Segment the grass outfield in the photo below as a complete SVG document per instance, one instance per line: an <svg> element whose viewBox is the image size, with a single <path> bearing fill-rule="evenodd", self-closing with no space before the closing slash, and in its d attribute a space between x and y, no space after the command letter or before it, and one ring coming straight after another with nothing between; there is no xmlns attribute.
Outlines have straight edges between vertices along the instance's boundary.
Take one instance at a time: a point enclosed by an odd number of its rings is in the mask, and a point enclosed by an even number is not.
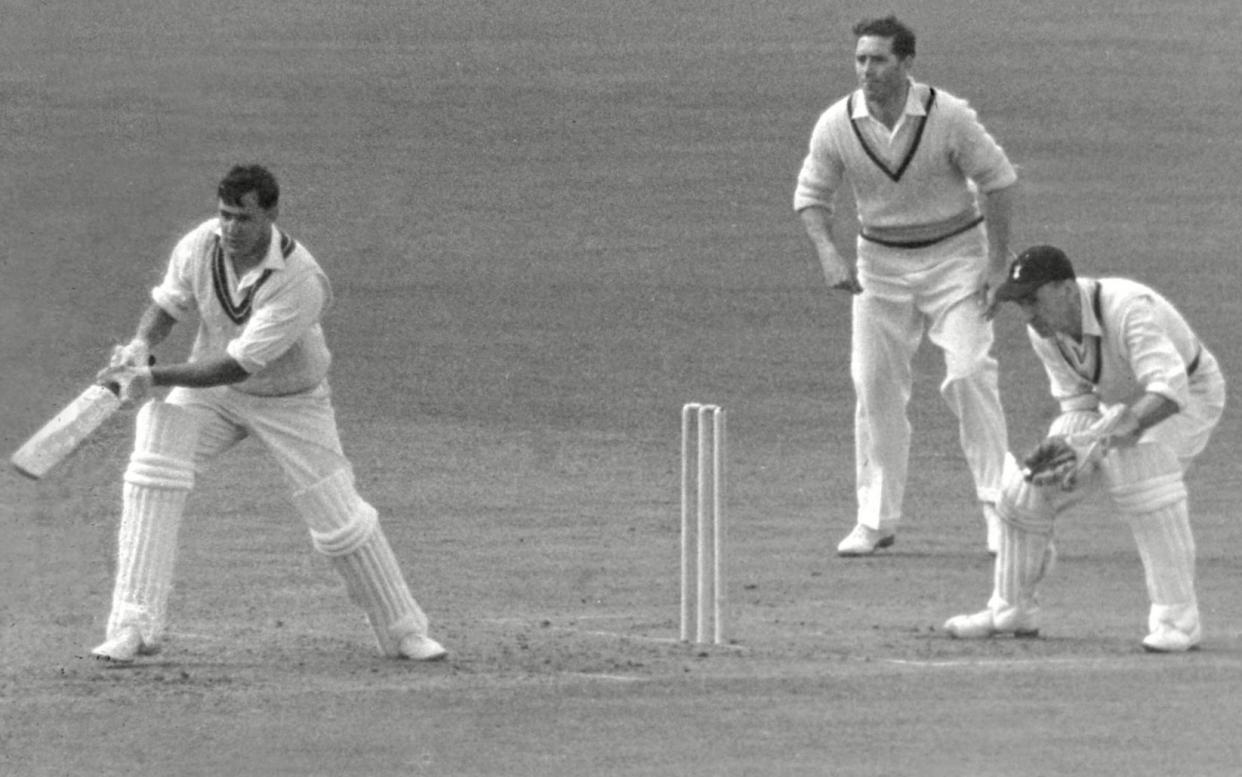
<svg viewBox="0 0 1242 777"><path fill-rule="evenodd" d="M100 669L85 654L101 638L110 594L119 480L132 438L127 419L110 424L57 476L37 484L0 472L0 767L3 775L1007 775L1236 775L1242 673L1237 448L1242 432L1232 407L1190 479L1206 637L1197 654L1155 657L1140 652L1146 609L1141 566L1125 528L1097 504L1060 526L1060 564L1044 590L1045 640L960 643L939 632L945 617L984 605L992 571L953 424L938 396L940 361L926 349L917 357L909 517L893 550L869 559L839 560L832 549L854 520L847 305L824 291L790 202L794 178L817 113L853 86L851 23L877 8L865 3L552 2L452 4L380 0L350 13L327 1L230 8L203 2L59 3L3 4L4 175L0 204L0 441L10 450L81 388L115 342L128 336L174 240L214 209L214 183L233 161L268 162L284 184L281 225L311 248L333 279L337 300L327 322L342 440L450 660L437 666L386 663L282 492L277 470L252 443L202 475L185 520L168 649L130 669ZM1024 177L1013 243L1057 242L1087 274L1124 274L1152 283L1180 306L1232 378L1242 357L1237 335L1240 117L1230 101L1242 63L1236 3L1141 1L1068 12L1066 3L948 0L896 9L920 34L916 76L971 100ZM676 644L678 409L685 400L717 401L730 411L729 645L704 648ZM1015 449L1031 446L1052 416L1043 377L1012 312L997 323L1003 394ZM183 330L158 354L176 359L190 339Z"/></svg>

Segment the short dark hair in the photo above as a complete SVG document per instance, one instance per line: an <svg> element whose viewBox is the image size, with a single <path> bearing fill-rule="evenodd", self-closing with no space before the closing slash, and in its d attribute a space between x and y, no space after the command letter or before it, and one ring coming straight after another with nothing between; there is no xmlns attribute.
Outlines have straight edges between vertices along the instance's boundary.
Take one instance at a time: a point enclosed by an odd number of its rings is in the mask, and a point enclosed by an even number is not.
<svg viewBox="0 0 1242 777"><path fill-rule="evenodd" d="M871 36L892 39L892 52L898 57L903 59L915 55L916 47L916 37L914 31L898 20L895 15L891 14L882 18L863 19L854 25L853 32L856 37Z"/></svg>
<svg viewBox="0 0 1242 777"><path fill-rule="evenodd" d="M250 192L255 192L258 206L269 211L279 203L279 187L273 174L262 165L235 165L219 183L217 193L220 200L231 206L240 207L242 197Z"/></svg>

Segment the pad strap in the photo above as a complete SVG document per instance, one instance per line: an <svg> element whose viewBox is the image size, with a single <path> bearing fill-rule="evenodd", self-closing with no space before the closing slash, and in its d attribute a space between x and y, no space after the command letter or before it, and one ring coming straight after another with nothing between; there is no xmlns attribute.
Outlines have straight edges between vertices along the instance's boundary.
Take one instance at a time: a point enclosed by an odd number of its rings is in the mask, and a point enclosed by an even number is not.
<svg viewBox="0 0 1242 777"><path fill-rule="evenodd" d="M1110 488L1110 493L1116 506L1121 512L1129 514L1142 514L1155 511L1186 500L1188 495L1181 473L1172 473L1137 483L1117 485Z"/></svg>

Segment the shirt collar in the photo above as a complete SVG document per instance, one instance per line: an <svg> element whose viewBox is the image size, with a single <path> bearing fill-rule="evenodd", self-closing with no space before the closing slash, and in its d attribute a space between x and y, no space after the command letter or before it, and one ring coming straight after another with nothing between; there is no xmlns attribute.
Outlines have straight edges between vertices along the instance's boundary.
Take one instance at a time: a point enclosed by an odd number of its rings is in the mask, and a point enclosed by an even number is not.
<svg viewBox="0 0 1242 777"><path fill-rule="evenodd" d="M270 233L268 249L262 261L238 279L238 287L240 291L256 283L267 270L283 270L286 264L281 245L281 232L273 225ZM221 229L218 220L213 230L217 237L221 236Z"/></svg>
<svg viewBox="0 0 1242 777"><path fill-rule="evenodd" d="M282 249L282 236L280 231L273 225L270 232L269 244L267 252L263 260L256 269L270 269L277 270L284 269L286 263Z"/></svg>
<svg viewBox="0 0 1242 777"><path fill-rule="evenodd" d="M903 116L926 116L926 86L917 82L912 79L908 79L908 87L907 98L903 111ZM853 102L851 119L873 118L869 111L866 98L860 87L855 93L856 98Z"/></svg>
<svg viewBox="0 0 1242 777"><path fill-rule="evenodd" d="M1078 286L1081 308L1082 330L1084 336L1102 336L1103 330L1102 323L1096 318L1095 297L1098 287L1098 280L1079 278Z"/></svg>

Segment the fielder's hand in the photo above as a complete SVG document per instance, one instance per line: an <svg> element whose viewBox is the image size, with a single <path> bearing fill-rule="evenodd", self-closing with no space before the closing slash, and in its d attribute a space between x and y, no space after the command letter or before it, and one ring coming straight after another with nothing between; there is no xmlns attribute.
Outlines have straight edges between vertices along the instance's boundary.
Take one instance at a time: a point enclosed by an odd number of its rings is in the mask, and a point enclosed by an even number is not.
<svg viewBox="0 0 1242 777"><path fill-rule="evenodd" d="M1005 271L998 274L989 274L984 277L979 290L979 296L983 309L983 317L990 321L994 319L999 311L1001 304L997 297L997 292L1008 276Z"/></svg>
<svg viewBox="0 0 1242 777"><path fill-rule="evenodd" d="M852 295L856 295L862 293L862 286L858 280L856 268L846 262L834 251L829 255L821 258L821 267L826 283L830 289L846 291Z"/></svg>
<svg viewBox="0 0 1242 777"><path fill-rule="evenodd" d="M835 284L830 288L837 290L847 291L852 295L858 295L863 291L862 287L856 277L851 277Z"/></svg>

